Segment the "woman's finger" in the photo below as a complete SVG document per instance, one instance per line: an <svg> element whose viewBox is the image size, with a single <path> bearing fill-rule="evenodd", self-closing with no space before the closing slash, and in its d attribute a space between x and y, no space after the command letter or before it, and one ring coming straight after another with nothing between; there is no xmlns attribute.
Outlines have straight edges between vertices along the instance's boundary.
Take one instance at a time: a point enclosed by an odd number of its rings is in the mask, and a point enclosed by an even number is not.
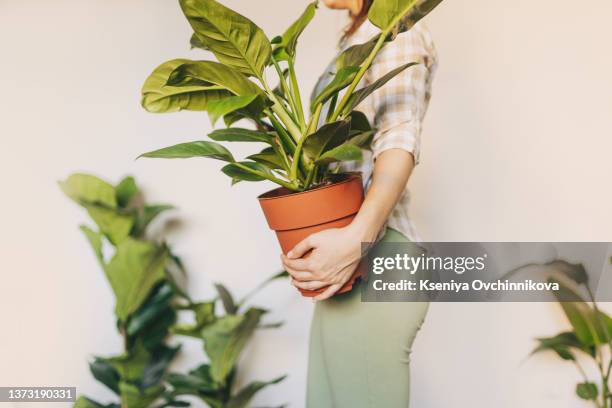
<svg viewBox="0 0 612 408"><path fill-rule="evenodd" d="M301 281L294 279L293 278L292 283L295 287L306 290L316 290L325 287L329 285L329 283L325 283L325 282L313 280L314 281Z"/></svg>
<svg viewBox="0 0 612 408"><path fill-rule="evenodd" d="M291 259L284 255L281 255L281 259L284 266L291 269L299 271L312 272L310 268L310 262L306 259Z"/></svg>
<svg viewBox="0 0 612 408"><path fill-rule="evenodd" d="M311 272L299 271L293 269L286 266L285 265L285 270L290 274L293 279L301 281L312 281L316 280L316 277Z"/></svg>
<svg viewBox="0 0 612 408"><path fill-rule="evenodd" d="M295 246L292 250L288 252L287 257L293 259L301 258L309 251L314 248L315 248L314 239L312 235L310 235Z"/></svg>
<svg viewBox="0 0 612 408"><path fill-rule="evenodd" d="M343 285L344 284L337 283L339 284L334 284L329 286L326 290L319 295L313 298L316 301L320 301L325 300L331 297L338 292Z"/></svg>

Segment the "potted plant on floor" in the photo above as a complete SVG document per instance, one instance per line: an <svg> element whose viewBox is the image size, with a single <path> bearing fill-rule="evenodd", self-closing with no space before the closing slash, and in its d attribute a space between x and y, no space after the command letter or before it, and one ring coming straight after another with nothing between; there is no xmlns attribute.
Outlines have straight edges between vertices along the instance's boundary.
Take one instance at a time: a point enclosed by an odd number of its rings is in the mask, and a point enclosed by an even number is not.
<svg viewBox="0 0 612 408"><path fill-rule="evenodd" d="M551 337L543 337L537 339L538 346L533 350L532 354L544 352L553 352L562 360L574 364L583 379L575 386L575 394L581 399L589 402L594 408L612 408L612 318L601 309L592 290L588 275L582 264L574 264L561 260L557 260L547 265L548 269L553 269L553 276L549 278L549 282L555 282L559 284L560 290L553 293L559 303L571 328ZM589 374L593 372L597 373L595 379ZM584 361L592 367L583 366ZM586 292L586 298L581 292Z"/></svg>
<svg viewBox="0 0 612 408"><path fill-rule="evenodd" d="M87 239L113 291L115 302L116 328L122 340L122 354L108 357L95 357L89 364L92 376L115 394L115 402L101 403L82 395L75 401L74 408L146 408L191 407L190 403L183 397L197 397L210 408L247 408L254 396L262 390L283 380L284 376L268 381L253 381L239 388L237 379L241 373L239 359L258 329L280 327L279 323L264 323L262 318L268 311L251 305L249 299L274 280L285 277L286 273L275 274L238 301L223 284L215 284L219 296L203 301L194 301L177 283L175 277L183 277L186 273L180 260L165 243L153 238L148 232L150 224L163 212L173 207L146 203L133 177L127 177L115 186L97 177L87 174L74 174L59 184L65 194L86 209L96 227L80 226ZM171 345L170 335L185 336L201 341L207 360L186 373L167 372L182 345ZM178 316L190 315L189 323ZM223 311L217 306L223 304Z"/></svg>
<svg viewBox="0 0 612 408"><path fill-rule="evenodd" d="M191 38L191 46L212 52L218 61L176 59L165 62L155 69L145 82L142 89L142 106L150 112L207 111L213 125L221 118L226 127L209 133L210 140L188 142L145 153L143 157L160 158L206 157L228 162L221 170L235 182L270 180L281 187L259 196L259 200L270 227L276 231L282 249L285 253L308 235L324 229L348 225L360 208L364 196L360 174L338 174L337 162L359 160L375 132L363 113L356 110L364 99L398 74L416 63L408 61L367 86L358 89L359 84L380 50L400 33L409 29L443 0L374 0L367 18L381 31L368 42L350 47L337 57L335 78L313 99L307 116L302 101L295 68L297 39L316 14L317 2L310 3L301 16L281 35L270 40L254 22L213 0L180 0L181 7L194 32ZM243 160L236 159L228 149L218 142L258 142L267 147ZM278 74L274 88L265 74L268 69ZM254 129L233 126L244 119L253 123ZM358 277L357 273L339 292L349 291ZM301 291L305 296L313 296L321 291ZM325 105L328 113L321 117Z"/></svg>
<svg viewBox="0 0 612 408"><path fill-rule="evenodd" d="M160 214L173 207L166 205L149 204L143 201L139 188L132 177L127 177L115 186L90 174L73 174L59 184L64 193L87 211L94 224L93 228L84 224L80 228L88 241L102 270L114 294L115 302L116 328L122 338L122 353L109 357L95 357L89 364L92 376L114 393L116 402L105 404L81 395L74 406L78 408L143 408L163 405L169 407L189 406L169 393L164 380L168 368L179 351L180 346L171 346L168 340L171 328L175 325L177 313L173 304L183 294L174 281L172 271L180 268L180 263L166 244L158 242L147 236L148 227Z"/></svg>

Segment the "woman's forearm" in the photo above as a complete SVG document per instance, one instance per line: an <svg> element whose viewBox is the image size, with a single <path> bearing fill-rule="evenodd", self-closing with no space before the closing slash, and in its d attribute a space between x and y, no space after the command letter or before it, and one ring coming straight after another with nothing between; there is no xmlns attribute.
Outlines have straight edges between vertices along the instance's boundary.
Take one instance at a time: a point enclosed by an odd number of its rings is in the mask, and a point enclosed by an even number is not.
<svg viewBox="0 0 612 408"><path fill-rule="evenodd" d="M389 216L402 194L414 167L414 159L412 154L402 149L390 149L381 153L375 161L371 183L362 206L356 217L349 227L361 237L363 242L374 242Z"/></svg>

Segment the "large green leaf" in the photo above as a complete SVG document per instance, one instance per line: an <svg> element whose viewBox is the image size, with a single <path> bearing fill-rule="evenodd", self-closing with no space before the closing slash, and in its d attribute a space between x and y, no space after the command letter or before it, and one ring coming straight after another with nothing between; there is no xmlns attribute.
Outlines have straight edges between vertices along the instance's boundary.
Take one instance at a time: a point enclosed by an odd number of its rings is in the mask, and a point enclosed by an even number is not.
<svg viewBox="0 0 612 408"><path fill-rule="evenodd" d="M287 57L293 58L295 57L297 42L300 36L304 30L312 20L315 15L318 3L317 1L316 1L309 4L303 13L285 32L282 36L278 37L278 41L275 41L274 54L277 59L282 60L287 59Z"/></svg>
<svg viewBox="0 0 612 408"><path fill-rule="evenodd" d="M586 347L599 345L605 337L602 332L601 327L598 323L594 309L590 306L574 291L569 287L561 282L551 278L548 282L555 282L559 284L559 291L554 291L554 295L559 302L579 341Z"/></svg>
<svg viewBox="0 0 612 408"><path fill-rule="evenodd" d="M119 394L119 386L120 376L118 372L107 360L102 358L96 357L89 365L90 371L94 378L106 386L111 390L117 394Z"/></svg>
<svg viewBox="0 0 612 408"><path fill-rule="evenodd" d="M119 386L120 387L122 406L132 408L149 408L151 404L161 397L165 389L162 385L158 385L142 390L131 384L122 381Z"/></svg>
<svg viewBox="0 0 612 408"><path fill-rule="evenodd" d="M222 172L232 178L233 182L235 183L239 181L248 181L253 182L265 180L268 176L272 176L270 169L266 166L260 163L254 162L243 161L238 163L230 163L222 168Z"/></svg>
<svg viewBox="0 0 612 408"><path fill-rule="evenodd" d="M203 302L190 304L187 308L195 314L195 324L185 324L185 323L177 325L172 330L175 334L199 338L201 329L207 325L212 323L216 320L215 311L215 301L208 302Z"/></svg>
<svg viewBox="0 0 612 408"><path fill-rule="evenodd" d="M84 205L89 215L99 227L106 237L115 245L119 244L128 237L135 222L134 215L123 213L120 210L112 209L102 206L96 205Z"/></svg>
<svg viewBox="0 0 612 408"><path fill-rule="evenodd" d="M157 319L168 310L172 310L170 303L174 295L174 291L172 287L169 283L165 282L160 285L136 312L130 317L126 330L128 336L135 336L146 327Z"/></svg>
<svg viewBox="0 0 612 408"><path fill-rule="evenodd" d="M351 131L349 140L346 143L359 147L363 149L370 149L372 140L375 133L372 129L371 131L359 132L360 131L355 132Z"/></svg>
<svg viewBox="0 0 612 408"><path fill-rule="evenodd" d="M234 161L232 154L223 146L217 143L206 141L195 141L175 145L157 150L145 153L138 157L157 158L183 158L206 157L223 161L232 162Z"/></svg>
<svg viewBox="0 0 612 408"><path fill-rule="evenodd" d="M346 106L343 111L343 115L346 116L348 114L372 93L384 85L389 81L402 72L406 69L419 63L415 62L410 62L399 67L389 72L371 84L354 92L350 97Z"/></svg>
<svg viewBox="0 0 612 408"><path fill-rule="evenodd" d="M112 185L97 177L86 174L77 173L69 176L67 180L63 182L59 182L60 187L65 194L73 200L80 204L99 204L111 208L117 208L117 201L115 189Z"/></svg>
<svg viewBox="0 0 612 408"><path fill-rule="evenodd" d="M203 83L187 86L172 86L167 84L169 78L176 68L192 61L184 59L175 59L164 63L157 67L147 79L143 85L141 103L144 108L148 111L154 113L176 112L181 110L206 111L209 103L221 99L231 96L233 94L221 86L210 83Z"/></svg>
<svg viewBox="0 0 612 408"><path fill-rule="evenodd" d="M206 51L210 51L208 47L198 39L198 37L194 32L190 38L190 43L191 49L198 48Z"/></svg>
<svg viewBox="0 0 612 408"><path fill-rule="evenodd" d="M172 373L167 376L167 381L172 387L172 395L176 396L183 395L191 395L196 396L206 403L211 408L225 408L224 403L224 398L227 388L223 388L213 380L210 374L210 365L205 364L191 371L186 375L184 374Z"/></svg>
<svg viewBox="0 0 612 408"><path fill-rule="evenodd" d="M331 123L323 126L316 132L308 136L305 140L303 146L303 150L309 159L315 161L325 152L338 146L347 140L349 134L350 124L350 120L344 120Z"/></svg>
<svg viewBox="0 0 612 408"><path fill-rule="evenodd" d="M149 363L146 366L138 383L140 388L144 388L145 389L153 387L161 382L169 366L172 362L180 349L180 345L175 347L168 347L164 345L160 347L156 348Z"/></svg>
<svg viewBox="0 0 612 408"><path fill-rule="evenodd" d="M436 7L444 0L418 0L415 5L401 20L398 29L399 32L409 31L417 22L426 16Z"/></svg>
<svg viewBox="0 0 612 408"><path fill-rule="evenodd" d="M129 238L118 244L116 253L105 268L107 276L116 297L116 313L119 320L124 321L141 306L155 285L165 277L165 267L168 257L168 249L150 242L140 241Z"/></svg>
<svg viewBox="0 0 612 408"><path fill-rule="evenodd" d="M584 382L578 384L576 388L576 393L581 399L586 400L597 400L599 393L598 388L596 384L591 382Z"/></svg>
<svg viewBox="0 0 612 408"><path fill-rule="evenodd" d="M216 141L239 142L261 142L269 144L273 144L275 139L272 134L260 131L240 128L228 128L224 129L219 129L214 131L207 136Z"/></svg>
<svg viewBox="0 0 612 408"><path fill-rule="evenodd" d="M168 308L163 310L161 314L141 331L137 334L136 339L130 339L130 343L138 340L142 341L144 347L153 352L159 348L166 340L166 338L170 332L171 327L176 323L177 318L177 314L175 310L171 308Z"/></svg>
<svg viewBox="0 0 612 408"><path fill-rule="evenodd" d="M400 26L398 27L400 31L407 31L422 18L435 8L443 0L374 0L368 14L369 20L383 31L389 31L401 22Z"/></svg>
<svg viewBox="0 0 612 408"><path fill-rule="evenodd" d="M611 317L605 313L600 310L598 314L599 318L597 322L602 326L602 333L603 331L602 338L603 338L605 342L611 342L612 340L612 317Z"/></svg>
<svg viewBox="0 0 612 408"><path fill-rule="evenodd" d="M205 350L211 361L211 368L210 373L212 378L216 381L223 384L235 365L240 354L250 339L256 329L261 317L265 312L264 310L252 308L243 315L228 315L219 319L214 323L205 327L201 333L204 344Z"/></svg>
<svg viewBox="0 0 612 408"><path fill-rule="evenodd" d="M180 0L180 4L200 43L213 52L220 62L236 69L245 74L261 77L264 69L268 64L271 53L271 46L269 40L261 29L250 20L214 0Z"/></svg>
<svg viewBox="0 0 612 408"><path fill-rule="evenodd" d="M362 152L361 148L348 142L327 151L320 156L316 161L317 164L329 164L334 162L347 161L357 161L363 159Z"/></svg>
<svg viewBox="0 0 612 408"><path fill-rule="evenodd" d="M66 181L58 183L66 195L84 207L88 212L90 216L98 226L103 234L106 235L113 244L117 244L128 236L135 221L133 215L125 212L118 207L116 192L115 188L108 183L94 176L79 173L71 175ZM91 243L92 237L90 233L86 232Z"/></svg>
<svg viewBox="0 0 612 408"><path fill-rule="evenodd" d="M141 343L137 343L135 347L130 352L126 352L119 356L100 360L104 361L114 368L123 381L135 381L141 378L147 365L149 362L151 356L149 352L143 347Z"/></svg>
<svg viewBox="0 0 612 408"><path fill-rule="evenodd" d="M359 70L359 67L351 66L346 66L340 69L339 69L334 78L314 99L311 104L311 112L315 110L317 105L324 103L335 95L340 91L350 85Z"/></svg>
<svg viewBox="0 0 612 408"><path fill-rule="evenodd" d="M103 254L103 249L102 234L95 231L84 225L83 224L80 228L85 235L93 250L96 257L103 268L105 264Z"/></svg>
<svg viewBox="0 0 612 408"><path fill-rule="evenodd" d="M348 48L339 55L336 59L336 68L339 72L343 68L351 66L357 67L361 65L367 58L374 48L378 40L379 36L378 35L373 38L365 43L359 44L354 45Z"/></svg>
<svg viewBox="0 0 612 408"><path fill-rule="evenodd" d="M210 374L210 365L204 364L191 371L187 375L174 373L170 374L167 379L172 386L174 395L194 395L209 394L217 392L219 389L219 385L215 383Z"/></svg>
<svg viewBox="0 0 612 408"><path fill-rule="evenodd" d="M359 111L353 111L350 113L351 123L351 131L357 131L364 132L371 131L372 127L366 115Z"/></svg>
<svg viewBox="0 0 612 408"><path fill-rule="evenodd" d="M254 95L238 96L233 96L228 98L222 99L213 103L209 104L208 111L209 117L212 125L214 126L217 121L222 117L237 110L242 109L250 105L258 96L253 94Z"/></svg>
<svg viewBox="0 0 612 408"><path fill-rule="evenodd" d="M214 85L225 89L238 96L243 96L262 95L262 91L255 83L251 81L240 72L220 63L212 61L188 61L178 65L169 76L167 85L172 86L188 86L195 84Z"/></svg>
<svg viewBox="0 0 612 408"><path fill-rule="evenodd" d="M553 351L561 358L565 360L576 360L572 349L582 350L591 355L591 350L586 350L574 332L564 332L550 338L538 338L537 340L539 344L537 348L532 351L533 354L545 351Z"/></svg>
<svg viewBox="0 0 612 408"><path fill-rule="evenodd" d="M197 303L192 305L192 309L195 315L196 323L200 329L207 325L212 323L216 320L215 309L215 303L214 299L213 301Z"/></svg>
<svg viewBox="0 0 612 408"><path fill-rule="evenodd" d="M224 307L227 314L236 314L237 310L238 310L233 297L228 289L224 285L219 283L215 283L215 287Z"/></svg>
<svg viewBox="0 0 612 408"><path fill-rule="evenodd" d="M271 147L267 147L259 153L254 154L247 157L247 159L260 163L272 169L282 169L287 170L286 165L283 160L281 156Z"/></svg>
<svg viewBox="0 0 612 408"><path fill-rule="evenodd" d="M119 184L116 187L116 196L118 205L123 208L128 207L133 199L134 199L138 196L139 190L133 177L129 176L121 180Z"/></svg>
<svg viewBox="0 0 612 408"><path fill-rule="evenodd" d="M257 393L264 388L270 385L276 384L284 380L285 376L283 376L273 380L264 382L265 381L256 381L251 383L247 385L239 391L236 395L232 397L227 405L227 408L247 408L249 403L256 393Z"/></svg>

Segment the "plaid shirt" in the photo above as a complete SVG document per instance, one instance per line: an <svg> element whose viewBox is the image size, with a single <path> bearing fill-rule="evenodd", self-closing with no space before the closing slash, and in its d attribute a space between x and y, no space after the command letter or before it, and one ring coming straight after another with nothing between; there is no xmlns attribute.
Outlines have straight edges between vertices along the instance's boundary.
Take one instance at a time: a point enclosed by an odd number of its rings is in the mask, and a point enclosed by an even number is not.
<svg viewBox="0 0 612 408"><path fill-rule="evenodd" d="M342 171L361 171L367 188L370 182L374 160L384 151L397 148L410 152L418 165L420 158L420 144L422 125L431 95L432 82L437 64L436 50L427 28L421 23L417 23L410 31L399 34L395 40L385 46L377 56L360 86L367 86L390 71L408 62L417 62L421 63L405 70L367 98L356 108L365 114L377 130L372 142L371 151L364 151L364 160L360 162L351 162L342 164ZM417 242L421 240L410 220L408 210L410 198L407 187L392 211L386 225L397 230L413 241ZM341 49L367 41L377 33L378 29L367 20L356 33L341 45ZM335 68L333 62L314 89L316 94L335 76Z"/></svg>

